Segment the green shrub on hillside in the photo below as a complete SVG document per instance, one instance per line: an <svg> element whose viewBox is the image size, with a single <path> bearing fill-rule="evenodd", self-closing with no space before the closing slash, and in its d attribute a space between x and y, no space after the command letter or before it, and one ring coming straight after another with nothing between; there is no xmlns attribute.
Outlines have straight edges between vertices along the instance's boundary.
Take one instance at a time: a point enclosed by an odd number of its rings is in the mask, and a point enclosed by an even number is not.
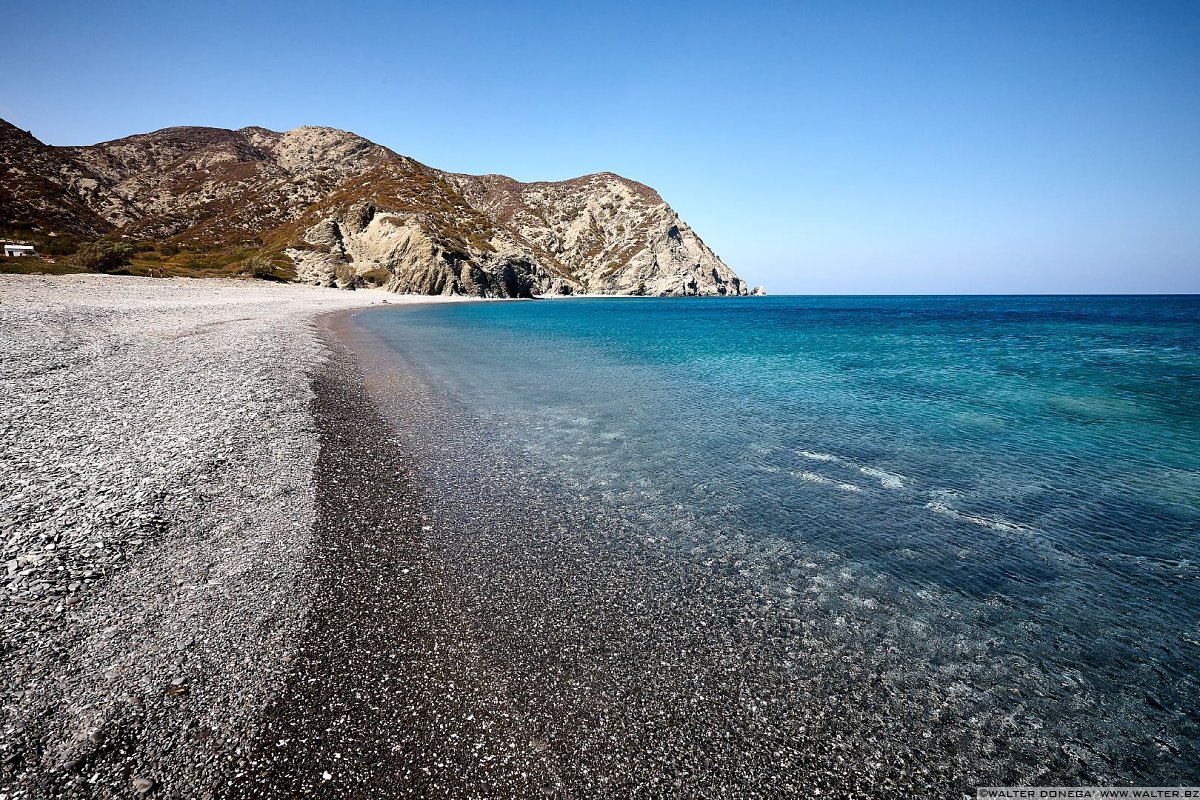
<svg viewBox="0 0 1200 800"><path fill-rule="evenodd" d="M128 244L121 242L111 242L102 240L82 244L70 258L75 265L102 273L111 273L129 265L131 257L134 253L134 248Z"/></svg>

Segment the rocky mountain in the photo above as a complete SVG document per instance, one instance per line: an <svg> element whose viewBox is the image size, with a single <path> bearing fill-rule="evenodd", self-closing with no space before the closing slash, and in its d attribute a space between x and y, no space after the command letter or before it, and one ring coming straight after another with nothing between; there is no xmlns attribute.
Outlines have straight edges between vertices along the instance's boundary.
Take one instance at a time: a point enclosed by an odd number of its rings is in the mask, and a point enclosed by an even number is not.
<svg viewBox="0 0 1200 800"><path fill-rule="evenodd" d="M98 185L98 181L82 166L63 156L58 149L44 145L30 134L0 120L0 223L17 228L31 228L42 227L52 231L67 232L90 238L100 236L113 230L114 226L90 207L87 200L90 185Z"/></svg>
<svg viewBox="0 0 1200 800"><path fill-rule="evenodd" d="M372 283L400 292L506 297L539 294L745 295L751 290L651 188L608 172L557 182L522 183L500 175L466 176L435 169L348 132L308 126L282 133L255 127L232 130L196 127L171 128L86 147L51 147L0 119L0 223L87 238L101 237L165 244L191 252L228 254L282 266L284 274L302 282L349 287Z"/></svg>

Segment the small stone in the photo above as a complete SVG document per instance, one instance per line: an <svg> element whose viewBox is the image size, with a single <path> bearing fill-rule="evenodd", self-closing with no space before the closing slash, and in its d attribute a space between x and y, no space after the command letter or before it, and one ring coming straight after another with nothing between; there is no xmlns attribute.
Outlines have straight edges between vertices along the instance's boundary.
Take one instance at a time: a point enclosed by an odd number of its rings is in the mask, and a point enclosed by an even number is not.
<svg viewBox="0 0 1200 800"><path fill-rule="evenodd" d="M137 777L133 779L132 784L135 791L139 794L145 794L151 791L154 786L154 781L151 779L143 777Z"/></svg>

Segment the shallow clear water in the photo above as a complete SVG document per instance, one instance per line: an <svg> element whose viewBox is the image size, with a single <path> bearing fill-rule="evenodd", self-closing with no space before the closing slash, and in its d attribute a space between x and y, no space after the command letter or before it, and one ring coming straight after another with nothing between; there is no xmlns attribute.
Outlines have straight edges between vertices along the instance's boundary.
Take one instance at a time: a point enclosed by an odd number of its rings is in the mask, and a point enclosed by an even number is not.
<svg viewBox="0 0 1200 800"><path fill-rule="evenodd" d="M1036 746L1058 747L1087 775L1184 780L1200 778L1200 715L1200 297L1012 297L838 298L779 297L737 299L593 299L394 308L363 314L359 323L421 370L431 385L470 412L482 428L521 453L529 469L553 475L565 502L582 497L673 547L681 559L709 559L736 540L740 553L771 553L740 577L781 597L810 597L804 614L827 616L831 635L858 636L866 647L899 644L926 682L971 699L968 727L1037 724L1038 745L998 729L990 735L990 753L1037 760Z"/></svg>

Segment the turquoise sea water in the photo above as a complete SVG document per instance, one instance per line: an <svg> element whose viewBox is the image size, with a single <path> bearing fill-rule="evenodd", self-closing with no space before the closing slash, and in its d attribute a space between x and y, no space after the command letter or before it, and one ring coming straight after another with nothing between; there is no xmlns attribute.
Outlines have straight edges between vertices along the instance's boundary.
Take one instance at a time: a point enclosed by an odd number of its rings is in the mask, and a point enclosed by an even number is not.
<svg viewBox="0 0 1200 800"><path fill-rule="evenodd" d="M969 697L958 726L990 729L984 747L994 758L1033 763L1046 746L1064 764L1048 774L1167 783L1200 778L1200 297L774 297L714 299L588 299L394 308L362 314L360 324L418 369L430 386L470 413L479 428L519 453L527 469L553 475L564 503L581 497L699 563L735 546L751 566L739 576L780 598L807 597L803 613L828 618L827 636L859 637L865 648L896 648L941 696ZM1037 772L998 769L983 774L1028 776Z"/></svg>

